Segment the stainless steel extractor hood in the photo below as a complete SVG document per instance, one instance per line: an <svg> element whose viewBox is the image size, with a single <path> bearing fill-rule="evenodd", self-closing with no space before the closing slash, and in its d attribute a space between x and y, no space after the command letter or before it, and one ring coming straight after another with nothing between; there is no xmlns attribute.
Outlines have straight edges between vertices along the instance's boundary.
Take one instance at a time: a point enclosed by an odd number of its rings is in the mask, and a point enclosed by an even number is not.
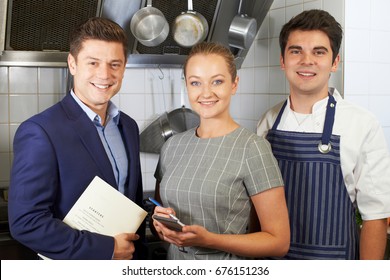
<svg viewBox="0 0 390 280"><path fill-rule="evenodd" d="M135 39L130 30L130 22L132 17L138 10L146 5L146 0L58 0L42 1L0 0L0 66L29 66L66 67L66 60L68 52L68 36L70 31L80 22L89 17L99 16L111 19L121 25L127 33L129 38L129 53L127 67L181 67L190 49L177 45L173 38L171 32L163 43L155 47L145 47ZM240 0L193 0L193 10L202 14L208 22L209 30L206 41L217 41L229 47L228 31L231 23L239 8ZM274 0L243 0L242 12L257 20L257 30L259 29L271 5ZM152 0L153 6L157 8L163 12L169 24L173 23L174 19L182 12L187 11L187 0ZM249 49L241 49L230 47L236 58L236 65L240 67Z"/></svg>

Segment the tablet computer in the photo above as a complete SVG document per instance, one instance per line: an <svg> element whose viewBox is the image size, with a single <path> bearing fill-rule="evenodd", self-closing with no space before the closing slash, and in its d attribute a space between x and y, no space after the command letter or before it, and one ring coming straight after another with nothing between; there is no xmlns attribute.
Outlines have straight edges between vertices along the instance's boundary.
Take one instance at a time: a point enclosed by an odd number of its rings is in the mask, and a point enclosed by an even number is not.
<svg viewBox="0 0 390 280"><path fill-rule="evenodd" d="M157 215L153 215L152 218L160 222L170 229L176 231L182 231L182 227L185 225L177 219L169 218Z"/></svg>

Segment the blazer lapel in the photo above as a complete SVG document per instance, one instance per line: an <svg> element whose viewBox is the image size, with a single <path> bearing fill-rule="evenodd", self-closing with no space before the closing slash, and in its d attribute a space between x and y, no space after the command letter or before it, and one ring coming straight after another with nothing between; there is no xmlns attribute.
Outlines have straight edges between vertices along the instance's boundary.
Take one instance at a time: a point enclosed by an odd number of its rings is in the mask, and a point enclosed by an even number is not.
<svg viewBox="0 0 390 280"><path fill-rule="evenodd" d="M128 162L128 172L127 185L125 189L125 195L134 201L137 201L138 192L141 191L142 193L142 183L137 181L140 180L141 176L139 157L139 142L137 138L139 134L138 129L131 123L126 122L122 116L120 119L119 126L125 146L127 152Z"/></svg>
<svg viewBox="0 0 390 280"><path fill-rule="evenodd" d="M117 189L117 185L110 161L102 144L99 136L95 126L82 109L73 98L69 93L62 101L63 108L71 121L73 121L73 126L75 131L79 136L82 143L91 156L94 160L101 174L103 180L107 181L111 185Z"/></svg>

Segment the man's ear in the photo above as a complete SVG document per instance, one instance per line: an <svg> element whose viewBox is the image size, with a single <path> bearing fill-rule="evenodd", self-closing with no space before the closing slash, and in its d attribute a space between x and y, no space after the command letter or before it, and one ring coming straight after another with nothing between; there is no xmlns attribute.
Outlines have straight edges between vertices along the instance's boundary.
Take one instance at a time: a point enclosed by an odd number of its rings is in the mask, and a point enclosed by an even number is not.
<svg viewBox="0 0 390 280"><path fill-rule="evenodd" d="M280 65L282 70L285 70L284 59L282 55L280 55Z"/></svg>
<svg viewBox="0 0 390 280"><path fill-rule="evenodd" d="M340 55L338 54L335 59L332 65L332 69L331 70L332 72L336 72L338 68L338 66L340 62Z"/></svg>
<svg viewBox="0 0 390 280"><path fill-rule="evenodd" d="M68 54L67 63L68 61L68 66L69 70L72 75L75 75L77 66L76 63L76 61L74 57L72 56L74 55Z"/></svg>

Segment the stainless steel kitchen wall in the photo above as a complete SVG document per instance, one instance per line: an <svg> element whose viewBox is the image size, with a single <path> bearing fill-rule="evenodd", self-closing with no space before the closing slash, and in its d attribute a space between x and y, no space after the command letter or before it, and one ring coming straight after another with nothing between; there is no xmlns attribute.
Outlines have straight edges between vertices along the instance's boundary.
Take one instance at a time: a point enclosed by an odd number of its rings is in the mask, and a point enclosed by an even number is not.
<svg viewBox="0 0 390 280"><path fill-rule="evenodd" d="M160 45L153 47L146 47L139 43L130 31L130 23L134 14L146 5L146 0L88 0L84 1L70 0L32 1L0 0L0 5L3 16L0 21L0 33L2 44L0 48L4 50L0 56L0 66L31 66L66 67L66 60L68 48L67 40L70 32L77 24L92 16L99 16L111 19L123 27L129 38L129 54L127 67L181 67L190 48L180 46L173 40L172 31ZM209 30L205 41L217 41L229 47L228 30L233 19L237 14L240 0L198 0L193 2L193 10L205 16L209 26ZM187 0L154 0L152 5L162 11L172 29L175 18L188 10ZM259 29L271 5L274 0L246 0L241 12L257 19L257 30ZM237 67L240 67L249 49L230 48L235 55Z"/></svg>

